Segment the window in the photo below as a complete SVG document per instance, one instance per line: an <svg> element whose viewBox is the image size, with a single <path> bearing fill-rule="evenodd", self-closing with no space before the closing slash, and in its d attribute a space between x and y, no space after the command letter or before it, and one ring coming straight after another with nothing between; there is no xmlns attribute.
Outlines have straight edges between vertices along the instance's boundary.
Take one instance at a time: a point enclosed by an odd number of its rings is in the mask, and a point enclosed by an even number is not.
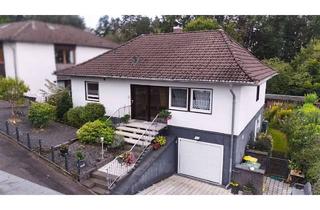
<svg viewBox="0 0 320 210"><path fill-rule="evenodd" d="M75 48L74 46L62 45L55 45L55 60L57 64L75 64Z"/></svg>
<svg viewBox="0 0 320 210"><path fill-rule="evenodd" d="M193 111L207 113L211 113L212 99L212 90L206 89L191 89L191 105L190 110Z"/></svg>
<svg viewBox="0 0 320 210"><path fill-rule="evenodd" d="M86 92L86 100L91 101L99 101L99 83L97 82L85 82Z"/></svg>
<svg viewBox="0 0 320 210"><path fill-rule="evenodd" d="M256 95L256 101L258 101L260 96L260 86L257 86Z"/></svg>
<svg viewBox="0 0 320 210"><path fill-rule="evenodd" d="M172 109L183 110L187 111L188 109L188 89L186 88L170 88L170 108Z"/></svg>

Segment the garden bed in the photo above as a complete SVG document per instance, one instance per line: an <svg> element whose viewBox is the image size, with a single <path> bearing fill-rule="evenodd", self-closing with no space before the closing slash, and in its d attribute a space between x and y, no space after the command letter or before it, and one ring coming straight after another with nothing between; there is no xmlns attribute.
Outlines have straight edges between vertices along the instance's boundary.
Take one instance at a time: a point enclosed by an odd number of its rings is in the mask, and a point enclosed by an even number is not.
<svg viewBox="0 0 320 210"><path fill-rule="evenodd" d="M286 134L281 131L277 129L271 128L269 128L268 133L272 136L273 140L273 148L272 152L273 156L280 156L287 157L288 155L288 142Z"/></svg>

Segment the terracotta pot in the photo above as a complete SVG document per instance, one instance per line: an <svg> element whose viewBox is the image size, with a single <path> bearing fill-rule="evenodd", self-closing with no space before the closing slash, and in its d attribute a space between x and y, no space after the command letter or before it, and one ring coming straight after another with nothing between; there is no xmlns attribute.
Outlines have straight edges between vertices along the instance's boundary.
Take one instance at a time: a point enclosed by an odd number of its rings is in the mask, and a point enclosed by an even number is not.
<svg viewBox="0 0 320 210"><path fill-rule="evenodd" d="M152 145L154 150L156 150L160 148L162 146L158 143L153 143L153 145Z"/></svg>

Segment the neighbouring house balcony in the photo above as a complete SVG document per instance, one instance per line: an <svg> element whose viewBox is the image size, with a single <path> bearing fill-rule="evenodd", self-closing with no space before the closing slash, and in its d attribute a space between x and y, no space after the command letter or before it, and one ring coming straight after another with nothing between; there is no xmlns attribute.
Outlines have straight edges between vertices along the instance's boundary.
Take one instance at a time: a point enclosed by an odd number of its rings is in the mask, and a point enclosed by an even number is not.
<svg viewBox="0 0 320 210"><path fill-rule="evenodd" d="M68 64L56 63L56 70L62 70L73 66L76 64Z"/></svg>

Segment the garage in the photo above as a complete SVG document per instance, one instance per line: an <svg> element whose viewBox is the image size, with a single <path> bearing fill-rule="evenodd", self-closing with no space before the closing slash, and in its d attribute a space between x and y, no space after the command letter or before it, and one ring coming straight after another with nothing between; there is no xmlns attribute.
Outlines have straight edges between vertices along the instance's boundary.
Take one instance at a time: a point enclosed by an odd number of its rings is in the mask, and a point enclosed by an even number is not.
<svg viewBox="0 0 320 210"><path fill-rule="evenodd" d="M178 138L178 173L194 177L213 182L220 184L222 184L223 158L223 145L221 145L192 140L190 139Z"/></svg>

